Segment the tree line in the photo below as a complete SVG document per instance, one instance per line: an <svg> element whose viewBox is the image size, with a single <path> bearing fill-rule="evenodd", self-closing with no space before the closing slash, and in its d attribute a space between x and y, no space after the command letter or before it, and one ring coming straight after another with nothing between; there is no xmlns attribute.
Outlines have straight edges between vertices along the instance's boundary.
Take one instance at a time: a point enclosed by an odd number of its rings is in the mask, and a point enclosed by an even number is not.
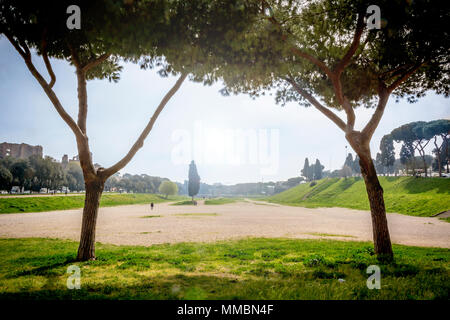
<svg viewBox="0 0 450 320"><path fill-rule="evenodd" d="M316 159L315 163L310 165L309 163L309 159L305 158L303 169L301 171L301 178L303 178L307 181L311 181L318 180L324 178L347 177L355 175L361 175L361 171L359 163L359 158L357 154L354 159L352 154L348 153L344 163L341 169L334 170L332 171L323 169L326 168L322 165L319 159Z"/></svg>
<svg viewBox="0 0 450 320"><path fill-rule="evenodd" d="M33 155L26 159L20 159L8 156L0 159L0 190L11 190L12 186L17 186L24 190L29 190L32 192L38 192L43 188L50 190L60 190L65 187L72 191L85 191L85 186L84 179L82 170L78 162L69 162L65 164L56 161L52 157L46 156L42 158L36 155ZM166 194L167 187L161 192L160 187L161 183L170 179L144 174L137 174L133 175L128 173L121 175L117 173L105 181L105 190L109 191L143 193L159 193ZM175 187L171 186L169 195L178 193L172 191Z"/></svg>
<svg viewBox="0 0 450 320"><path fill-rule="evenodd" d="M20 159L11 157L7 157L0 159L0 190L9 190L14 186L18 186L22 189L38 192L43 188L54 190L60 190L63 186L67 187L71 190L84 190L84 180L82 171L80 165L75 162L70 162L65 166L48 156L42 158L36 155L33 155L26 159Z"/></svg>
<svg viewBox="0 0 450 320"><path fill-rule="evenodd" d="M396 174L416 175L420 171L428 177L428 168L436 172L441 176L443 172L449 173L450 159L450 150L449 146L450 130L450 120L442 119L427 122L423 121L412 122L396 128L389 133L382 137L380 144L380 150L373 161L377 175ZM327 177L338 177L361 176L360 160L357 154L354 158L352 153L348 153L344 163L340 170L328 171L323 171L323 167L318 159L314 165L310 165L307 157L305 163L300 175L311 181ZM395 158L395 151L394 142L401 143L399 158ZM427 154L425 149L431 142L435 145L430 154Z"/></svg>
<svg viewBox="0 0 450 320"><path fill-rule="evenodd" d="M309 163L309 159L305 157L305 160L303 168L301 171L301 176L303 176L306 180L310 181L322 179L324 166L321 164L319 158L318 160L317 158L315 163L310 165Z"/></svg>
<svg viewBox="0 0 450 320"><path fill-rule="evenodd" d="M401 143L400 156L399 161L406 174L416 175L418 167L428 177L428 169L431 165L433 170L438 172L441 177L444 170L449 174L450 152L449 148L450 128L450 120L441 119L427 122L423 121L412 122L401 126L393 130L382 138L380 145L380 153L377 154L376 162L380 171L384 173L389 173L398 172L399 162L396 163L395 154L394 142ZM432 141L435 147L431 150L433 155L427 155L425 149ZM416 152L419 154L417 157Z"/></svg>
<svg viewBox="0 0 450 320"><path fill-rule="evenodd" d="M158 193L161 184L165 181L169 181L169 179L155 176L151 176L146 174L136 174L134 175L127 173L120 175L120 173L116 173L116 174L107 179L105 183L105 190L110 191L121 191L139 193ZM164 194L166 192L161 192Z"/></svg>

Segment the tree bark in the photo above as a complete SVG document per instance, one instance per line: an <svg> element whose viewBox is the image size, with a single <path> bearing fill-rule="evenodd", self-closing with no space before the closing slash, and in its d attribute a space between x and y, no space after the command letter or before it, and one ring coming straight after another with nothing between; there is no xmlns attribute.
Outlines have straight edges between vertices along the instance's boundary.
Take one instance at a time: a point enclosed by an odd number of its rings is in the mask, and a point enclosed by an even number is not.
<svg viewBox="0 0 450 320"><path fill-rule="evenodd" d="M428 176L427 172L427 168L425 156L426 155L424 149L428 143L429 141L423 146L422 147L421 140L417 143L416 149L418 150L418 151L422 159L423 164L423 168L425 176L426 177Z"/></svg>
<svg viewBox="0 0 450 320"><path fill-rule="evenodd" d="M445 140L446 150L445 148L446 155L445 160L446 158L446 173L450 173L449 168L449 162L450 162L448 158L449 153L448 150L448 141L447 137L443 136L443 137Z"/></svg>
<svg viewBox="0 0 450 320"><path fill-rule="evenodd" d="M362 176L364 180L370 206L374 246L374 250L378 260L385 262L389 262L393 261L393 254L389 231L383 194L383 189L379 182L374 164L371 156L370 145L370 140L366 134L356 131L346 132L346 138L359 157L359 162Z"/></svg>
<svg viewBox="0 0 450 320"><path fill-rule="evenodd" d="M427 167L426 163L425 156L422 156L423 164L423 168L425 175L426 178L428 175L427 171Z"/></svg>
<svg viewBox="0 0 450 320"><path fill-rule="evenodd" d="M100 179L96 179L85 183L86 192L85 197L85 205L83 211L82 222L82 226L77 258L78 261L82 261L95 260L95 242L96 224L97 218L100 199L104 188L104 181Z"/></svg>
<svg viewBox="0 0 450 320"><path fill-rule="evenodd" d="M389 231L383 194L383 189L380 185L370 153L358 154L360 158L360 162L361 172L364 179L368 196L371 212L374 247L377 258L380 260L389 262L393 260L393 254Z"/></svg>
<svg viewBox="0 0 450 320"><path fill-rule="evenodd" d="M439 177L442 177L442 173L441 156L441 150L437 143L437 136L435 136L434 139L434 143L437 156L438 165Z"/></svg>

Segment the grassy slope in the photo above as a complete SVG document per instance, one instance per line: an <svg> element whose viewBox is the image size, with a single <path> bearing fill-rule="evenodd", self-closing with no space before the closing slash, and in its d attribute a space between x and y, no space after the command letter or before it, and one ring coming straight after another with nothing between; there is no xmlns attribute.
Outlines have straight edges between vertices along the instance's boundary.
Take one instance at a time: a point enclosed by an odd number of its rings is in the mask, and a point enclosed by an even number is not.
<svg viewBox="0 0 450 320"><path fill-rule="evenodd" d="M39 197L7 198L0 199L0 213L14 213L35 212L72 209L84 207L84 195L76 196L55 196L57 195L49 197ZM148 203L152 202L157 203L182 199L185 198L180 196L173 196L166 199L158 195L152 194L103 194L101 199L100 206L111 206Z"/></svg>
<svg viewBox="0 0 450 320"><path fill-rule="evenodd" d="M204 204L207 205L220 205L224 204L233 203L239 200L242 200L239 198L215 198L213 199L208 199L204 201ZM171 204L172 205L194 205L194 203L190 200L184 200L186 201L181 201Z"/></svg>
<svg viewBox="0 0 450 320"><path fill-rule="evenodd" d="M194 205L194 202L191 200L184 200L180 201L170 204L175 206L182 205Z"/></svg>
<svg viewBox="0 0 450 320"><path fill-rule="evenodd" d="M220 205L225 204L234 203L240 199L237 198L213 198L215 199L211 199L205 200L204 204L207 205Z"/></svg>
<svg viewBox="0 0 450 320"><path fill-rule="evenodd" d="M384 195L387 211L417 216L430 216L443 211L450 209L450 179L438 178L389 177L379 177L382 186L384 190ZM266 199L271 202L292 205L296 205L308 207L343 207L356 209L369 210L369 206L364 181L360 178L352 178L344 179L335 178L319 180L315 186L311 187L309 183L300 185Z"/></svg>
<svg viewBox="0 0 450 320"><path fill-rule="evenodd" d="M130 246L118 246L97 244L97 260L83 263L75 262L77 243L72 241L47 239L0 239L0 299L227 299L448 299L450 290L450 249L422 248L393 245L397 264L381 265L374 258L371 244L363 242L346 242L323 240L253 239L212 243L189 243L154 245L150 247ZM381 290L369 290L366 286L366 267L375 263L381 267ZM74 264L81 268L81 290L70 290L66 289L67 267Z"/></svg>

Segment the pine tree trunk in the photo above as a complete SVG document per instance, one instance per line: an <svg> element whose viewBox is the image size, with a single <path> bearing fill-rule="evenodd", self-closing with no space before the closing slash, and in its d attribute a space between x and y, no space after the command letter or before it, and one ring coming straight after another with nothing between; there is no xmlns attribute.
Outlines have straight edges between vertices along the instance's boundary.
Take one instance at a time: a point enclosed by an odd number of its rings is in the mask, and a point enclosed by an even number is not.
<svg viewBox="0 0 450 320"><path fill-rule="evenodd" d="M446 136L447 135L443 136L442 137L444 141L445 139L445 158L444 158L446 162L446 173L449 173L449 162L450 162L448 158L449 153L448 150L448 140Z"/></svg>
<svg viewBox="0 0 450 320"><path fill-rule="evenodd" d="M441 156L440 152L438 152L437 155L438 165L439 177L442 177L442 171Z"/></svg>
<svg viewBox="0 0 450 320"><path fill-rule="evenodd" d="M422 156L423 163L423 167L425 175L425 177L429 176L427 174L427 167L425 157L426 156Z"/></svg>
<svg viewBox="0 0 450 320"><path fill-rule="evenodd" d="M94 180L85 184L86 188L85 203L82 220L82 226L77 258L78 261L82 261L95 260L95 240L96 224L97 218L100 199L103 191L104 182L100 180Z"/></svg>
<svg viewBox="0 0 450 320"><path fill-rule="evenodd" d="M372 226L373 232L374 248L378 259L384 261L393 261L393 254L387 220L383 194L383 190L379 182L374 165L369 152L369 154L358 154L360 158L360 162L361 172L365 182L367 192L371 210Z"/></svg>
<svg viewBox="0 0 450 320"><path fill-rule="evenodd" d="M435 136L434 139L434 143L437 156L438 165L439 177L442 177L442 172L441 155L441 151L442 151L439 147L437 143L437 136Z"/></svg>

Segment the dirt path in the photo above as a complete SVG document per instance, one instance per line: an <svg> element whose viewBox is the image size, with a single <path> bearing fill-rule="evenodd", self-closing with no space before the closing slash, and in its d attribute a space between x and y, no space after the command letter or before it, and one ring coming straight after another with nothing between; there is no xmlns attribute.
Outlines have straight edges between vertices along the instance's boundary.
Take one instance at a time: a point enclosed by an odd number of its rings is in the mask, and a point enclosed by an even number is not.
<svg viewBox="0 0 450 320"><path fill-rule="evenodd" d="M247 201L223 205L172 206L167 203L157 204L152 212L148 205L136 205L100 208L97 229L97 241L105 243L135 245L150 245L160 243L169 243L195 241L211 241L247 237L274 237L352 240L372 241L372 235L370 213L366 211L353 210L341 208L322 208L314 209L268 204L263 202ZM0 215L0 237L5 238L30 237L40 237L63 238L78 240L81 224L81 209L62 211ZM388 214L388 218L392 241L400 244L450 248L450 224L437 218L427 218L407 216L398 214Z"/></svg>

